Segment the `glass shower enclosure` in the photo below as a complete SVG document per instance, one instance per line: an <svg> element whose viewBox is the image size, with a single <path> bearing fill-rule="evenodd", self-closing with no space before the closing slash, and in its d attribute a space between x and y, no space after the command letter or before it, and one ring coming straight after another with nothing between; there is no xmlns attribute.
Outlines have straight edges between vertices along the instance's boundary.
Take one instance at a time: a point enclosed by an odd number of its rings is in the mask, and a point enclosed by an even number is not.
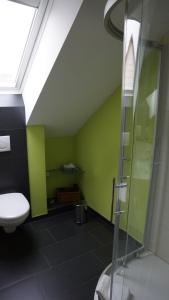
<svg viewBox="0 0 169 300"><path fill-rule="evenodd" d="M153 215L154 201L154 195L156 188L157 167L160 163L159 156L159 131L160 119L159 115L160 105L160 94L163 51L166 40L168 41L169 23L169 1L165 0L109 0L105 8L105 26L108 32L117 39L120 39L123 44L123 60L121 110L122 121L121 122L121 134L119 168L119 174L116 180L115 191L114 220L115 224L112 269L110 299L126 300L132 298L138 300L150 300L169 299L168 295L162 298L160 293L154 294L149 291L149 283L156 285L156 281L152 279L153 266L150 262L152 259L152 250L150 245ZM150 263L148 273L145 269Z"/></svg>

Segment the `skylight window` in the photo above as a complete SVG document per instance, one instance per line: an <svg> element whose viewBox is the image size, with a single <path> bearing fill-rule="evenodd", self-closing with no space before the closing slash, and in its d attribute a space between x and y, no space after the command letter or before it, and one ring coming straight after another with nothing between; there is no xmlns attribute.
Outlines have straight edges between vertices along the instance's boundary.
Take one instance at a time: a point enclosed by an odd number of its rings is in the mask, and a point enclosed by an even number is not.
<svg viewBox="0 0 169 300"><path fill-rule="evenodd" d="M36 4L40 1L32 0L0 0L0 90L16 90L20 87L32 50L36 37L33 29L36 22L37 17L38 13L37 5ZM34 41L31 40L33 35ZM37 26L35 26L37 31L38 33Z"/></svg>
<svg viewBox="0 0 169 300"><path fill-rule="evenodd" d="M133 92L134 84L135 70L136 64L136 60L138 48L139 38L140 28L140 24L138 21L130 19L128 19L125 24L126 28L125 47L125 57L124 76L124 89L126 94L129 92Z"/></svg>

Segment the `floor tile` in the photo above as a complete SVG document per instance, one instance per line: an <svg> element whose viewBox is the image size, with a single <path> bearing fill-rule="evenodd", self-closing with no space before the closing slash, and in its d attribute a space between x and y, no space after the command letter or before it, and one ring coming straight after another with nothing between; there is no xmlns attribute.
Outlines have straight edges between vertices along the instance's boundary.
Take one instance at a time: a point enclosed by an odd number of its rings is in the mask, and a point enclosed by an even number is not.
<svg viewBox="0 0 169 300"><path fill-rule="evenodd" d="M2 258L1 257L0 266L0 288L5 287L16 282L24 279L31 276L32 275L42 271L49 268L49 266L47 263L45 258L38 251L36 252L32 252L26 255L22 256L19 257L19 255L13 259L13 255L9 260L9 258L2 260ZM13 251L12 247L9 251ZM21 245L17 247L22 247Z"/></svg>
<svg viewBox="0 0 169 300"><path fill-rule="evenodd" d="M26 226L22 226L17 228L17 230L13 233L7 235L7 234L1 232L1 237L0 242L1 240L0 255L0 261L4 259L11 259L15 260L19 257L29 255L30 257L31 252L33 252L42 247L50 245L55 242L55 240L46 229L42 230L40 230L37 232L32 228L30 224L26 224Z"/></svg>
<svg viewBox="0 0 169 300"><path fill-rule="evenodd" d="M98 281L98 280L100 276L96 276L95 278L89 281L83 285L82 286L78 286L73 292L69 294L67 300L92 300L94 299L94 295L95 291Z"/></svg>
<svg viewBox="0 0 169 300"><path fill-rule="evenodd" d="M80 231L80 230L79 226L75 224L72 220L70 220L63 223L59 223L55 226L49 229L48 229L51 234L55 239L56 241L60 241L73 236L77 235Z"/></svg>
<svg viewBox="0 0 169 300"><path fill-rule="evenodd" d="M129 253L130 253L138 249L139 249L139 248L141 245L139 243L129 236L128 239L127 246L127 250L126 247L126 240L119 240L119 245L118 249L119 249L118 257L122 257L122 256L126 255L126 249L128 254Z"/></svg>
<svg viewBox="0 0 169 300"><path fill-rule="evenodd" d="M1 290L0 291L0 299L3 300L44 300L44 298L42 294L42 292L38 286L36 281L32 278L27 280L26 280L12 286L8 288Z"/></svg>
<svg viewBox="0 0 169 300"><path fill-rule="evenodd" d="M55 226L48 229L51 234L55 239L56 241L60 241L70 237L73 236L74 236L83 232L91 232L98 226L99 222L94 219L91 219L86 223L80 225L75 223L76 222L72 219L71 219L61 223L57 223Z"/></svg>
<svg viewBox="0 0 169 300"><path fill-rule="evenodd" d="M63 264L48 271L46 271L37 276L38 281L41 287L43 288L46 299L52 300L57 299L61 300L65 299L70 300L68 296L76 291L80 292L79 288L84 284L102 272L103 268L102 264L99 261L95 256L89 253L80 257L71 260Z"/></svg>
<svg viewBox="0 0 169 300"><path fill-rule="evenodd" d="M59 264L85 253L93 250L99 247L101 245L88 233L84 232L80 234L60 242L50 246L41 249L41 253L46 256L47 259L51 265Z"/></svg>
<svg viewBox="0 0 169 300"><path fill-rule="evenodd" d="M101 223L100 221L99 224L92 230L90 232L94 238L95 237L101 244L102 242L102 245L113 243L113 228L110 224L110 227Z"/></svg>
<svg viewBox="0 0 169 300"><path fill-rule="evenodd" d="M81 300L85 299L88 300L93 299L94 288L97 280L106 264L109 263L112 244L112 226L100 218L97 218L94 214L88 213L88 218L87 223L80 225L75 224L74 211L75 210L41 219L37 221L29 222L19 226L14 234L6 234L0 227L0 300L16 300L32 300ZM25 290L27 298L23 298L25 294ZM37 282L32 278L36 278Z"/></svg>
<svg viewBox="0 0 169 300"><path fill-rule="evenodd" d="M124 231L123 230L119 230L119 240L126 240L127 238L127 233Z"/></svg>
<svg viewBox="0 0 169 300"><path fill-rule="evenodd" d="M8 234L1 232L1 238L0 257L0 261L7 260L5 261L12 260L16 260L22 256L30 255L30 254L34 249L33 241L31 232L28 230L32 227L28 226L22 227L17 229L14 233Z"/></svg>
<svg viewBox="0 0 169 300"><path fill-rule="evenodd" d="M44 229L44 228L47 229L55 226L60 223L64 224L63 223L69 220L74 220L74 209L72 212L72 210L65 213L61 213L53 216L46 217L36 221L33 221L32 224L33 228L37 230Z"/></svg>
<svg viewBox="0 0 169 300"><path fill-rule="evenodd" d="M33 242L33 245L34 249L38 249L42 247L50 245L56 242L55 241L55 240L47 229L38 230L38 233L35 229L31 230L31 234Z"/></svg>
<svg viewBox="0 0 169 300"><path fill-rule="evenodd" d="M92 253L103 263L105 267L111 263L112 259L112 252L113 254L112 244L109 244L109 245L98 247L100 248L95 249Z"/></svg>
<svg viewBox="0 0 169 300"><path fill-rule="evenodd" d="M80 228L78 229L82 231L92 232L96 227L100 225L100 222L95 218L89 218L86 223L85 223L81 225L76 225Z"/></svg>

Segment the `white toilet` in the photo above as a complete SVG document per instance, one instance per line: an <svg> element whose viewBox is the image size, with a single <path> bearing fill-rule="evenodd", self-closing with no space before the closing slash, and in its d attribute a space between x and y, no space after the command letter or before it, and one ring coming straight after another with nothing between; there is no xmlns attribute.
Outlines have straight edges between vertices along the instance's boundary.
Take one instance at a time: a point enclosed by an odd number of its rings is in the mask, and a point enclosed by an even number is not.
<svg viewBox="0 0 169 300"><path fill-rule="evenodd" d="M23 223L28 216L29 215L30 207L28 200L25 198L23 194L19 193L10 193L6 194L1 194L0 197L0 224L4 229L6 233L11 233L15 231L17 226L18 226Z"/></svg>

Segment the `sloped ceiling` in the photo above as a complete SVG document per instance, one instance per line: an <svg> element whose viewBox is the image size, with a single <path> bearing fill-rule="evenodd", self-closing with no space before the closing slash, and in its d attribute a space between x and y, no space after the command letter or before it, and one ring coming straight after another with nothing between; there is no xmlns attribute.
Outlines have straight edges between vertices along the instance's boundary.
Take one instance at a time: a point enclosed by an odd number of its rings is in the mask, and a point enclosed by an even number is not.
<svg viewBox="0 0 169 300"><path fill-rule="evenodd" d="M103 16L106 0L84 0L79 12L67 38L48 78L37 102L30 118L28 124L44 124L46 128L46 132L48 136L56 136L73 135L80 129L87 120L108 97L112 94L115 89L121 82L122 46L121 42L113 38L105 31L103 23Z"/></svg>

